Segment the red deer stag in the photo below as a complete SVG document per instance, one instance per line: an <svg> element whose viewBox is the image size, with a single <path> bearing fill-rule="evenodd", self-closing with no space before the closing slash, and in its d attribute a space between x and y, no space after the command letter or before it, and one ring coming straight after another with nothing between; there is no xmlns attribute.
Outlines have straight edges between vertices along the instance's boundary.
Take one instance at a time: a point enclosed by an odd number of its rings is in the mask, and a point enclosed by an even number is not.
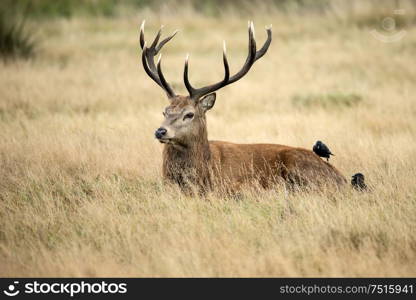
<svg viewBox="0 0 416 300"><path fill-rule="evenodd" d="M165 91L170 102L163 114L165 118L160 128L156 130L155 135L160 142L165 144L163 154L163 174L164 178L179 185L184 190L188 190L191 185L196 187L202 192L214 188L223 188L228 192L235 192L241 185L257 183L266 188L280 181L291 187L300 186L313 186L332 185L337 186L347 182L337 169L320 158L310 150L275 144L238 144L221 141L209 141L207 135L206 112L213 107L216 99L215 91L240 79L247 74L255 62L267 52L272 39L271 27L266 29L267 33L267 40L257 52L254 34L253 22L249 22L248 35L248 56L241 70L231 76L224 42L223 59L225 74L222 80L214 84L199 88L193 87L188 78L188 62L189 56L186 57L184 69L184 82L190 96L182 96L175 93L164 77L161 66L161 56L155 64L154 58L160 51L164 45L174 37L177 31L160 42L161 28L150 46L144 40L144 21L140 30L140 43L142 50L142 62L147 75Z"/></svg>

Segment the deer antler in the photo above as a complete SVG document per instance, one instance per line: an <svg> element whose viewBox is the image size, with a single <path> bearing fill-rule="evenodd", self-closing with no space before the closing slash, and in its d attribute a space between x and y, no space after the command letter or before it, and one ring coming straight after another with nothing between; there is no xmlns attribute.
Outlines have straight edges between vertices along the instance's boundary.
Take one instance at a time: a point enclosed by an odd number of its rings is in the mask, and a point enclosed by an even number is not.
<svg viewBox="0 0 416 300"><path fill-rule="evenodd" d="M192 99L198 99L203 96L209 93L213 92L242 78L250 69L254 63L266 53L268 49L272 39L271 27L266 27L267 35L267 39L264 44L260 50L256 51L256 42L254 36L254 27L253 22L249 22L248 28L249 38L248 52L248 56L241 70L234 75L230 77L229 67L226 55L225 41L224 40L223 55L223 59L225 74L223 80L219 82L205 87L199 88L194 88L190 83L188 77L188 66L189 56L188 54L185 61L184 74L184 82L187 89Z"/></svg>
<svg viewBox="0 0 416 300"><path fill-rule="evenodd" d="M143 51L142 54L142 62L145 70L149 77L153 79L167 94L169 98L175 97L175 93L171 87L167 82L162 72L161 65L161 54L155 66L154 58L156 54L157 55L164 45L168 42L175 36L178 31L176 31L172 34L163 40L159 43L160 38L163 26L159 30L155 38L150 47L147 47L147 44L144 39L144 29L145 21L143 21L140 28L140 45Z"/></svg>

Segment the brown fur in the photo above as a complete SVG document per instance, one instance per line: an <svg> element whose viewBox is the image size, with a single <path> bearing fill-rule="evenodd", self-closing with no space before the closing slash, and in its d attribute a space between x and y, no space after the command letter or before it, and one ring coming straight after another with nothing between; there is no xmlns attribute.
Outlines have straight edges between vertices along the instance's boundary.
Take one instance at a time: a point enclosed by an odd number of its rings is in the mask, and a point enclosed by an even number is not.
<svg viewBox="0 0 416 300"><path fill-rule="evenodd" d="M242 185L258 183L265 188L270 188L279 181L283 181L291 188L298 186L309 187L313 188L328 185L338 186L344 184L346 180L335 167L319 158L316 154L309 150L274 144L237 144L220 141L208 141L205 114L201 104L202 100L195 101L187 97L177 96L167 108L168 115L162 126L169 128L173 138L165 146L163 154L163 175L165 179L178 184L186 191L191 185L195 185L202 191L210 190L214 187L222 188L227 191L236 192ZM188 110L195 113L193 120L187 123L178 125Z"/></svg>

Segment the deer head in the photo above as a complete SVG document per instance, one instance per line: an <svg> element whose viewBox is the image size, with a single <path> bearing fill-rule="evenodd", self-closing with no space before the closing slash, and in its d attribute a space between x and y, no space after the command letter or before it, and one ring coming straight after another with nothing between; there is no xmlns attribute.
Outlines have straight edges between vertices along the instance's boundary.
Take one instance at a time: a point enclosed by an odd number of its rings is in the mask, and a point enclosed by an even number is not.
<svg viewBox="0 0 416 300"><path fill-rule="evenodd" d="M142 55L142 62L145 70L149 77L157 83L166 93L170 103L166 108L163 114L165 119L160 128L156 130L155 135L158 140L162 143L171 144L178 147L187 147L195 141L202 138L206 138L206 122L205 113L214 106L216 98L216 91L225 86L237 81L247 74L253 64L267 52L272 39L271 32L271 26L266 28L267 34L267 39L262 47L257 52L254 34L254 29L253 22L249 22L248 29L248 56L243 66L238 72L231 76L226 54L226 47L224 41L223 52L224 76L222 81L200 88L194 88L189 81L188 76L189 55L186 56L184 70L184 83L189 94L186 96L176 95L175 93L164 77L161 66L161 54L155 64L154 58L160 51L164 45L168 42L176 35L177 31L160 42L162 27L158 32L152 44L148 46L144 38L144 27L145 21L143 21L140 31L140 45L143 50Z"/></svg>

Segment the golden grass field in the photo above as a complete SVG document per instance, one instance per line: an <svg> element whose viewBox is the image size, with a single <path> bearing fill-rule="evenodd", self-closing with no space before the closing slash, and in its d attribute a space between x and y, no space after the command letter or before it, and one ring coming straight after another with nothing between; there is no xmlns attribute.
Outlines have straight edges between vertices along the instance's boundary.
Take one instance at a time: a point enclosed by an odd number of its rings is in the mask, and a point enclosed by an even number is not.
<svg viewBox="0 0 416 300"><path fill-rule="evenodd" d="M42 42L36 59L2 63L0 73L0 276L227 276L376 276L416 276L416 71L414 57L416 46L416 27L405 26L406 35L397 42L385 43L373 37L368 26L360 25L346 14L307 15L285 14L271 10L262 10L247 18L231 12L215 18L199 14L189 9L182 10L166 7L158 12L143 10L125 17L108 18L92 17L57 18L35 22L37 36ZM222 41L226 40L231 72L235 71L245 62L247 47L247 22L249 18L254 20L257 44L261 45L266 37L264 26L273 23L273 42L268 52L242 80L219 91L215 107L207 113L209 138L242 143L279 143L311 149L316 140L323 140L336 155L330 160L348 179L356 172L364 173L372 191L365 194L348 189L338 193L296 193L286 196L282 190L244 190L239 198L227 198L211 192L206 199L185 196L174 186L164 185L161 176L162 146L154 138L154 131L162 123L162 112L168 102L162 90L145 75L140 59L138 32L141 21L146 18L146 39L151 40L160 25L165 24L165 35L178 28L181 32L163 49L164 74L177 90L185 93L182 76L185 54L190 52L190 79L197 86L218 81L223 75L221 55ZM285 212L285 201L290 202L291 212ZM406 12L415 15L409 7Z"/></svg>

